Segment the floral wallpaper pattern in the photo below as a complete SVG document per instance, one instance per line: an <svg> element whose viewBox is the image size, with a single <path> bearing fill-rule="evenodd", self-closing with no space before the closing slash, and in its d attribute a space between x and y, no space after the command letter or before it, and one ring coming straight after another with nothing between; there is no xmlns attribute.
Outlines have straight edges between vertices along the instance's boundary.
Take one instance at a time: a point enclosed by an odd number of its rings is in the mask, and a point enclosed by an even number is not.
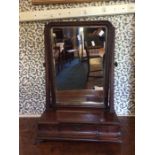
<svg viewBox="0 0 155 155"><path fill-rule="evenodd" d="M45 68L43 67L44 59L44 24L51 21L37 21L35 22L26 22L20 23L19 30L20 39L19 48L19 84L19 109L20 115L37 115L42 113L45 109ZM92 17L80 18L64 19L69 21L100 20L108 20L112 23L115 28L115 59L118 63L118 65L115 69L114 73L115 75L114 90L115 94L114 101L116 113L119 115L134 115L135 111L135 102L134 98L135 90L135 18L134 14L127 14L125 15L118 15L104 16ZM60 9L65 8L85 6L99 5L106 4L103 1L99 2L86 3L78 4L74 4L44 5L38 5L36 6L31 4L31 0L20 0L20 11L45 10L54 8L54 9L58 8ZM111 1L106 3L111 4L126 3L130 2L133 0L123 1ZM63 21L61 20L51 20L54 21Z"/></svg>

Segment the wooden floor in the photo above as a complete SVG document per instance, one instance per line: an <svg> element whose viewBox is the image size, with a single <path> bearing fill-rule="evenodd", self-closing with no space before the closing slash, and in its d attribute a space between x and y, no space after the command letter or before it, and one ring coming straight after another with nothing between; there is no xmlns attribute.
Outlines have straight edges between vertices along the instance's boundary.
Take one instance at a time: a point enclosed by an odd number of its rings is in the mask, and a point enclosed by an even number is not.
<svg viewBox="0 0 155 155"><path fill-rule="evenodd" d="M34 145L35 138L35 134L37 118L20 118L20 155L134 155L135 149L135 118L133 117L119 117L120 121L122 125L122 130L123 136L122 134L123 143L121 144L112 143L110 144L105 143L85 142L46 142Z"/></svg>

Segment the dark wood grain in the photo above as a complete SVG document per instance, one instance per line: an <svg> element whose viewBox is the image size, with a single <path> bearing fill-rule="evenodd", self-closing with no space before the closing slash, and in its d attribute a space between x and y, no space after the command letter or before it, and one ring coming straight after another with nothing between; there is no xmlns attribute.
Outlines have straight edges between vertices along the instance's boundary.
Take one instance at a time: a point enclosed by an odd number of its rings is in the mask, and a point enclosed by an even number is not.
<svg viewBox="0 0 155 155"><path fill-rule="evenodd" d="M68 110L61 108L60 110L58 107L56 111L50 110L46 110L38 122L37 134L36 141L56 140L83 141L88 141L109 142L115 142L120 143L122 142L121 137L120 123L119 122L117 117L115 113L111 113L108 111L104 111L101 109L92 110L92 108L81 108L81 110L77 110L76 108L69 110Z"/></svg>
<svg viewBox="0 0 155 155"><path fill-rule="evenodd" d="M56 91L57 105L57 106L61 107L59 106L74 107L98 107L103 108L104 104L103 102L104 96L104 91L100 90L87 89L84 89L80 90L66 90Z"/></svg>
<svg viewBox="0 0 155 155"><path fill-rule="evenodd" d="M133 117L118 117L120 121L122 130L122 138L123 142L121 144L111 143L106 143L86 142L71 142L67 141L63 142L59 141L51 141L44 143L40 143L36 145L34 145L34 141L36 136L36 130L37 126L38 118L20 118L20 127L19 125L20 133L20 137L19 142L20 146L19 149L20 155L36 155L34 154L41 155L134 155L135 153L135 118Z"/></svg>

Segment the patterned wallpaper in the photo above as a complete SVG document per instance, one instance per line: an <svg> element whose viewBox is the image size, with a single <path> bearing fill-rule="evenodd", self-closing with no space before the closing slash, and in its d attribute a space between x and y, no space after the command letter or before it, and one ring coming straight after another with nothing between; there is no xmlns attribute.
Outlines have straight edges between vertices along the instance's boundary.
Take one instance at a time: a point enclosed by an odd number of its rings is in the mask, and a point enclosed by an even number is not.
<svg viewBox="0 0 155 155"><path fill-rule="evenodd" d="M19 110L21 115L35 115L40 114L44 111L45 107L45 68L43 67L44 57L44 24L50 21L41 21L37 22L28 22L20 23L19 31L20 39L19 50L20 48L19 59L19 76L20 74L19 83ZM115 68L115 78L114 89L115 95L114 99L115 109L118 115L134 115L135 111L135 103L134 99L135 89L135 43L135 18L134 14L118 15L106 16L92 17L73 19L64 19L69 21L100 20L109 20L114 25L116 33L115 38L115 59L118 63L118 67ZM35 6L31 4L31 0L20 0L20 11L41 10L45 10L53 8L67 8L83 6L91 6L96 5L96 6L106 3L102 1L98 2L87 3L79 4L74 4L46 5L48 6L42 5ZM128 0L124 2L120 1L115 2L111 1L107 4L120 3L125 3L130 2L133 0ZM60 20L52 20L55 21L62 21Z"/></svg>

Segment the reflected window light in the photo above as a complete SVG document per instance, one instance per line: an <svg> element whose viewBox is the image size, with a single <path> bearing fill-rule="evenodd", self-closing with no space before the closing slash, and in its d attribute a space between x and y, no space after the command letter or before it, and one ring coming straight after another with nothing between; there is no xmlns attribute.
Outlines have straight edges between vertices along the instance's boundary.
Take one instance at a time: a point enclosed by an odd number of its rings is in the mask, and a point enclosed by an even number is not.
<svg viewBox="0 0 155 155"><path fill-rule="evenodd" d="M104 31L102 30L100 30L100 32L98 34L100 37L104 35Z"/></svg>
<svg viewBox="0 0 155 155"><path fill-rule="evenodd" d="M55 37L56 37L56 33L53 33L52 36Z"/></svg>
<svg viewBox="0 0 155 155"><path fill-rule="evenodd" d="M80 42L81 38L80 35L77 35L77 38Z"/></svg>
<svg viewBox="0 0 155 155"><path fill-rule="evenodd" d="M95 46L95 42L93 41L91 41L92 46Z"/></svg>
<svg viewBox="0 0 155 155"><path fill-rule="evenodd" d="M80 27L79 30L79 32L83 32L83 27Z"/></svg>

